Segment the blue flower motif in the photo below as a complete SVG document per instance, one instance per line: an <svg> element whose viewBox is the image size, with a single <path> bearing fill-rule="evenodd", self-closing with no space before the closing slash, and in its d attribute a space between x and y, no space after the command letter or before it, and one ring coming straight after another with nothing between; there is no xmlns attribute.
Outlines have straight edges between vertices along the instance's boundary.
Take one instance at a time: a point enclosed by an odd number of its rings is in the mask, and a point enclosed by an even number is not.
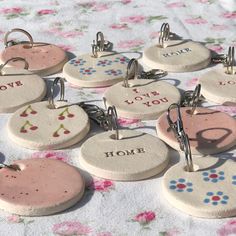
<svg viewBox="0 0 236 236"><path fill-rule="evenodd" d="M228 203L228 199L230 198L221 191L219 191L215 193L213 192L207 192L206 194L206 198L202 201L206 204L211 204L215 206L219 204L223 204L224 205Z"/></svg>
<svg viewBox="0 0 236 236"><path fill-rule="evenodd" d="M122 71L120 69L116 70L112 69L110 70L106 70L105 73L109 75L116 76L123 74L122 73Z"/></svg>
<svg viewBox="0 0 236 236"><path fill-rule="evenodd" d="M202 173L203 177L203 180L207 182L209 182L216 183L225 179L224 174L224 172L222 171L217 171L214 169L209 170L211 171L205 171Z"/></svg>
<svg viewBox="0 0 236 236"><path fill-rule="evenodd" d="M87 62L85 60L81 59L73 59L69 61L69 63L74 65L75 66L81 66L85 64Z"/></svg>
<svg viewBox="0 0 236 236"><path fill-rule="evenodd" d="M181 178L177 179L179 180L171 180L169 184L169 189L174 190L178 192L192 192L193 190L192 186L194 185L190 182L187 182L185 179Z"/></svg>
<svg viewBox="0 0 236 236"><path fill-rule="evenodd" d="M235 185L236 185L236 175L232 176L232 184Z"/></svg>
<svg viewBox="0 0 236 236"><path fill-rule="evenodd" d="M80 68L79 72L85 75L90 75L96 72L96 70L94 68L90 67L88 68Z"/></svg>
<svg viewBox="0 0 236 236"><path fill-rule="evenodd" d="M108 65L111 65L112 63L112 61L110 60L104 59L106 60L100 60L97 62L97 66L100 66L104 67Z"/></svg>
<svg viewBox="0 0 236 236"><path fill-rule="evenodd" d="M129 58L123 56L121 57L116 57L114 61L114 62L118 62L122 64L127 64L129 62Z"/></svg>

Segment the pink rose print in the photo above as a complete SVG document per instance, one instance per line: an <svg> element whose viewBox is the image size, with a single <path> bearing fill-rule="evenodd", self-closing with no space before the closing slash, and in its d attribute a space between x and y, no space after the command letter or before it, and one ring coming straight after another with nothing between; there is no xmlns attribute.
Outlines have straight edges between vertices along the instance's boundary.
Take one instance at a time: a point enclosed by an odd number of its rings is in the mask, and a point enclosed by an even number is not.
<svg viewBox="0 0 236 236"><path fill-rule="evenodd" d="M81 235L87 235L92 232L91 228L86 225L81 224L79 221L66 221L61 223L55 224L54 223L53 228L52 230L54 234L62 235L64 236Z"/></svg>
<svg viewBox="0 0 236 236"><path fill-rule="evenodd" d="M236 219L231 219L233 220L230 220L220 228L217 232L219 236L225 236L236 235Z"/></svg>
<svg viewBox="0 0 236 236"><path fill-rule="evenodd" d="M61 151L39 151L41 152L36 152L31 155L32 158L43 158L54 159L59 160L64 162L68 162L69 157L68 156L67 154Z"/></svg>
<svg viewBox="0 0 236 236"><path fill-rule="evenodd" d="M148 224L156 218L156 216L154 212L152 211L145 211L141 213L140 213L134 217L133 221L137 222L142 225L146 225Z"/></svg>
<svg viewBox="0 0 236 236"><path fill-rule="evenodd" d="M194 77L196 78L194 78L187 80L186 85L189 89L190 88L195 87L198 83L198 78Z"/></svg>
<svg viewBox="0 0 236 236"><path fill-rule="evenodd" d="M77 36L82 36L83 34L83 32L75 30L73 31L61 31L61 29L59 28L53 28L55 29L51 29L46 32L53 33L58 36L60 36L66 38L73 38Z"/></svg>
<svg viewBox="0 0 236 236"><path fill-rule="evenodd" d="M103 11L109 9L108 5L104 3L94 3L93 7L93 11L97 11L98 12Z"/></svg>
<svg viewBox="0 0 236 236"><path fill-rule="evenodd" d="M236 19L236 11L232 12L227 12L222 14L222 18L223 17L227 19Z"/></svg>
<svg viewBox="0 0 236 236"><path fill-rule="evenodd" d="M131 49L136 50L141 49L144 44L144 41L141 39L136 39L132 40L127 40L121 41L118 43L118 47L124 49Z"/></svg>
<svg viewBox="0 0 236 236"><path fill-rule="evenodd" d="M112 181L108 180L93 180L93 181L89 183L88 188L88 189L93 190L100 192L108 192L112 189L114 189L114 183Z"/></svg>
<svg viewBox="0 0 236 236"><path fill-rule="evenodd" d="M128 25L125 23L121 24L114 24L110 25L111 30L112 29L121 30L125 30L129 29Z"/></svg>
<svg viewBox="0 0 236 236"><path fill-rule="evenodd" d="M95 236L111 236L113 235L109 232L102 232L100 233L99 233Z"/></svg>
<svg viewBox="0 0 236 236"><path fill-rule="evenodd" d="M37 14L41 16L42 15L55 15L57 12L54 10L47 9L43 9L37 12Z"/></svg>
<svg viewBox="0 0 236 236"><path fill-rule="evenodd" d="M211 107L211 109L215 109L215 110L227 113L232 116L235 116L236 114L236 106L225 106L221 105L223 106L217 106Z"/></svg>
<svg viewBox="0 0 236 236"><path fill-rule="evenodd" d="M226 25L213 24L211 28L212 30L216 31L220 31L228 29L228 26Z"/></svg>
<svg viewBox="0 0 236 236"><path fill-rule="evenodd" d="M7 221L10 223L20 223L24 221L19 215L11 215L7 217Z"/></svg>
<svg viewBox="0 0 236 236"><path fill-rule="evenodd" d="M207 22L208 21L200 17L195 17L197 18L193 18L185 19L185 22L188 24L206 24Z"/></svg>
<svg viewBox="0 0 236 236"><path fill-rule="evenodd" d="M118 124L123 127L129 127L134 124L137 126L135 127L142 127L144 126L142 122L138 119L133 119L119 118L118 120Z"/></svg>
<svg viewBox="0 0 236 236"><path fill-rule="evenodd" d="M75 49L73 46L69 45L58 44L57 46L64 50L65 51L74 51Z"/></svg>
<svg viewBox="0 0 236 236"><path fill-rule="evenodd" d="M132 2L132 0L121 0L121 3L126 4L128 4Z"/></svg>
<svg viewBox="0 0 236 236"><path fill-rule="evenodd" d="M216 53L220 53L224 50L222 46L218 44L215 44L207 46L209 49L215 51Z"/></svg>
<svg viewBox="0 0 236 236"><path fill-rule="evenodd" d="M146 17L141 15L137 15L135 16L123 17L119 20L121 20L121 22L132 23L143 23L146 19Z"/></svg>
<svg viewBox="0 0 236 236"><path fill-rule="evenodd" d="M0 13L9 14L19 14L23 12L23 8L17 7L13 7L15 8L2 8L0 9Z"/></svg>
<svg viewBox="0 0 236 236"><path fill-rule="evenodd" d="M174 3L166 4L167 9L168 8L175 8L186 7L186 5L182 2L172 2Z"/></svg>
<svg viewBox="0 0 236 236"><path fill-rule="evenodd" d="M157 39L159 37L160 33L158 32L152 32L151 34L150 32L149 38L152 39Z"/></svg>
<svg viewBox="0 0 236 236"><path fill-rule="evenodd" d="M202 4L208 3L210 3L215 0L196 0L200 3L204 3Z"/></svg>
<svg viewBox="0 0 236 236"><path fill-rule="evenodd" d="M159 236L176 236L180 234L181 232L177 229L173 228L175 229L170 229L166 231L162 232L159 232Z"/></svg>

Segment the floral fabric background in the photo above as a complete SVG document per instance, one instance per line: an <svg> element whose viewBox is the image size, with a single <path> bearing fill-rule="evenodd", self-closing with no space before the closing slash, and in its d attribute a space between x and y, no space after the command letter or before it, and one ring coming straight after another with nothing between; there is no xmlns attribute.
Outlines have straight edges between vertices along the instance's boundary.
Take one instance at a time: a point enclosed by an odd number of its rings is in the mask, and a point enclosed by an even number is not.
<svg viewBox="0 0 236 236"><path fill-rule="evenodd" d="M97 31L102 31L108 40L112 42L116 51L124 52L127 57L141 58L143 49L148 46L158 42L158 32L163 22L169 22L172 31L184 38L202 42L209 48L218 53L226 53L229 46L236 46L236 0L230 0L161 0L157 1L149 0L80 1L46 0L36 1L18 0L0 0L0 27L1 49L4 48L2 41L5 32L13 28L23 28L32 34L35 41L42 41L55 44L68 51L71 58L91 51L91 44ZM173 208L163 197L161 187L161 178L163 173L148 180L135 182L116 182L93 177L84 171L82 171L86 179L86 191L82 201L69 210L52 216L27 218L0 211L0 236L32 235L36 236L59 235L117 236L122 235L174 236L181 235L202 236L206 235L219 236L236 235L236 218L208 220L192 217ZM9 141L6 131L6 125L10 114L0 114L0 162L10 163L13 159L36 158L53 158L79 166L79 148L80 144L65 150L37 152L18 147ZM66 96L70 102L98 100L97 105L103 106L101 97L106 88L92 89L81 89L66 82ZM212 68L208 68L203 70L191 73L170 73L163 79L175 85L182 90L194 89L200 75ZM128 120L120 118L119 122L120 126L144 131L156 136L155 127L155 121ZM204 105L236 116L236 107L228 107L205 103ZM219 156L236 160L236 151L232 150ZM179 154L173 150L170 166L179 161ZM90 136L102 130L93 123ZM15 34L11 36L24 40L24 36ZM49 76L50 81L57 75ZM145 71L150 69L144 66ZM215 65L219 67L223 65Z"/></svg>

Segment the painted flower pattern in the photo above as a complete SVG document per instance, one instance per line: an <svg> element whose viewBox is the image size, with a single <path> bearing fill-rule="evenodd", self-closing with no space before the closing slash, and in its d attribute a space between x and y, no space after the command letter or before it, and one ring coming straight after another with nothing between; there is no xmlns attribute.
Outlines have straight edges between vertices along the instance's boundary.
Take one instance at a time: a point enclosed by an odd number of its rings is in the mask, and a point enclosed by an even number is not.
<svg viewBox="0 0 236 236"><path fill-rule="evenodd" d="M224 172L222 171L218 171L214 169L212 169L208 171L204 171L202 174L203 176L203 180L207 182L209 182L216 183L225 179L224 174Z"/></svg>
<svg viewBox="0 0 236 236"><path fill-rule="evenodd" d="M134 222L137 222L142 225L146 225L153 221L154 219L155 221L156 216L155 212L151 211L146 211L142 212L136 215L133 219Z"/></svg>
<svg viewBox="0 0 236 236"><path fill-rule="evenodd" d="M55 151L50 150L46 151L42 151L36 152L31 155L31 158L43 158L54 159L66 162L69 160L69 155L68 157L67 153L60 151Z"/></svg>
<svg viewBox="0 0 236 236"><path fill-rule="evenodd" d="M236 235L236 219L232 219L228 221L219 229L218 228L217 234L218 232L218 236L231 236Z"/></svg>
<svg viewBox="0 0 236 236"><path fill-rule="evenodd" d="M100 192L108 192L113 189L114 189L114 182L110 180L95 180L91 181L88 185L88 189L90 190L94 190Z"/></svg>
<svg viewBox="0 0 236 236"><path fill-rule="evenodd" d="M90 67L88 68L80 68L79 72L84 75L91 75L95 73L96 71L94 68Z"/></svg>
<svg viewBox="0 0 236 236"><path fill-rule="evenodd" d="M193 184L190 182L186 181L186 179L182 178L177 179L179 180L171 180L169 184L169 188L172 190L179 192L192 192L193 190Z"/></svg>
<svg viewBox="0 0 236 236"><path fill-rule="evenodd" d="M123 74L122 70L118 69L117 70L113 69L109 69L111 70L107 70L106 69L105 74L109 75L114 76L122 75Z"/></svg>
<svg viewBox="0 0 236 236"><path fill-rule="evenodd" d="M85 64L87 62L83 59L72 59L72 61L71 59L69 63L75 66L81 66Z"/></svg>
<svg viewBox="0 0 236 236"><path fill-rule="evenodd" d="M224 205L228 203L229 197L222 192L223 191L220 191L216 192L208 192L206 193L206 197L203 202L206 204L211 204L215 206L220 205L218 204L222 204Z"/></svg>
<svg viewBox="0 0 236 236"><path fill-rule="evenodd" d="M112 61L110 60L104 59L106 60L100 60L97 62L97 66L105 67L111 65L112 65Z"/></svg>
<svg viewBox="0 0 236 236"><path fill-rule="evenodd" d="M118 57L116 58L115 58L114 62L116 62L122 64L127 64L129 62L129 58L125 57Z"/></svg>

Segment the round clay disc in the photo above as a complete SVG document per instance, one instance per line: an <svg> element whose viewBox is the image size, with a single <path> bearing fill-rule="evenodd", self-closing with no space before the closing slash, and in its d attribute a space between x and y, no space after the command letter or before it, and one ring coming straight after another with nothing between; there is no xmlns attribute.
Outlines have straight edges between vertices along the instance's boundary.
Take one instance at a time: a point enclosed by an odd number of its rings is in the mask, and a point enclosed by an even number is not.
<svg viewBox="0 0 236 236"><path fill-rule="evenodd" d="M60 71L68 59L65 51L55 45L43 43L34 43L34 47L29 47L28 44L19 44L5 48L0 55L0 59L3 63L10 59L14 57L19 57L23 58L28 62L29 66L28 70L35 73L41 75L39 76L44 76L54 74ZM15 67L22 67L22 62L9 62L8 66L9 65Z"/></svg>
<svg viewBox="0 0 236 236"><path fill-rule="evenodd" d="M56 109L52 109L48 108L49 102L47 101L32 104L19 109L15 112L9 120L8 125L8 131L10 139L17 144L26 148L33 149L41 150L50 149L58 149L67 147L72 145L78 142L85 137L88 132L90 128L90 122L88 117L84 110L78 106L75 105L67 107ZM64 106L69 104L65 102L56 102L56 107Z"/></svg>
<svg viewBox="0 0 236 236"><path fill-rule="evenodd" d="M71 60L64 65L63 69L63 73L67 81L75 85L83 87L98 87L109 86L114 84L123 80L126 74L126 70L129 59L121 54L116 53L112 52L100 52L98 58L92 57L91 53L89 54L82 55L78 57Z"/></svg>
<svg viewBox="0 0 236 236"><path fill-rule="evenodd" d="M114 131L103 132L92 137L85 141L82 146L80 152L80 162L82 167L91 174L102 178L123 181L134 181L148 178L162 172L167 167L169 160L169 152L167 146L159 139L151 135L131 130L120 130L119 132L120 140L115 139Z"/></svg>
<svg viewBox="0 0 236 236"><path fill-rule="evenodd" d="M156 68L164 70L171 72L187 72L199 70L206 67L210 63L211 59L211 52L205 47L199 43L191 41L174 40L164 41L164 47L157 45L152 46L146 49L143 54L143 62L148 66L152 68Z"/></svg>
<svg viewBox="0 0 236 236"><path fill-rule="evenodd" d="M224 160L207 156L209 157L194 158L194 172L187 172L183 164L184 163L179 163L170 168L164 175L163 180L163 193L170 204L182 211L190 215L199 217L210 218L221 218L235 216L236 214L236 176L235 171L236 167L236 163L230 160Z"/></svg>
<svg viewBox="0 0 236 236"><path fill-rule="evenodd" d="M31 216L38 216L47 215L62 211L76 204L81 198L84 192L84 181L78 170L74 167L61 161L50 159L28 159L26 160L18 160L13 163L20 167L20 171L16 171L8 168L4 168L0 169L0 181L1 185L0 196L0 208L11 213L20 215Z"/></svg>
<svg viewBox="0 0 236 236"><path fill-rule="evenodd" d="M24 69L8 68L4 67L2 71L4 75L0 75L0 112L2 113L13 112L24 105L28 104L42 100L46 93L46 85L43 79L37 75Z"/></svg>
<svg viewBox="0 0 236 236"><path fill-rule="evenodd" d="M191 116L190 112L191 108L187 107L182 107L180 109L183 122L184 130L189 138L192 154L214 154L222 152L227 150L236 145L236 120L232 117L225 113L218 111L210 109L199 107L196 108L196 113ZM158 119L156 128L159 139L160 138L170 146L176 150L180 151L179 144L175 137L173 131L171 130L167 121L166 112ZM172 120L176 121L177 117L176 110L172 109L170 113Z"/></svg>
<svg viewBox="0 0 236 236"><path fill-rule="evenodd" d="M107 101L107 105L115 105L117 112L120 117L135 119L139 119L148 120L155 119L168 109L169 106L173 103L178 103L180 100L180 94L177 88L170 84L162 81L150 80L135 79L133 80L129 80L130 87L124 87L122 82L118 83L115 85L107 89L104 95Z"/></svg>
<svg viewBox="0 0 236 236"><path fill-rule="evenodd" d="M225 73L226 69L225 68L221 68L221 69L212 70L202 76L199 81L201 85L201 92L202 94L206 99L216 103L223 104L232 103L236 103L236 74L229 74ZM236 70L236 67L233 69Z"/></svg>

